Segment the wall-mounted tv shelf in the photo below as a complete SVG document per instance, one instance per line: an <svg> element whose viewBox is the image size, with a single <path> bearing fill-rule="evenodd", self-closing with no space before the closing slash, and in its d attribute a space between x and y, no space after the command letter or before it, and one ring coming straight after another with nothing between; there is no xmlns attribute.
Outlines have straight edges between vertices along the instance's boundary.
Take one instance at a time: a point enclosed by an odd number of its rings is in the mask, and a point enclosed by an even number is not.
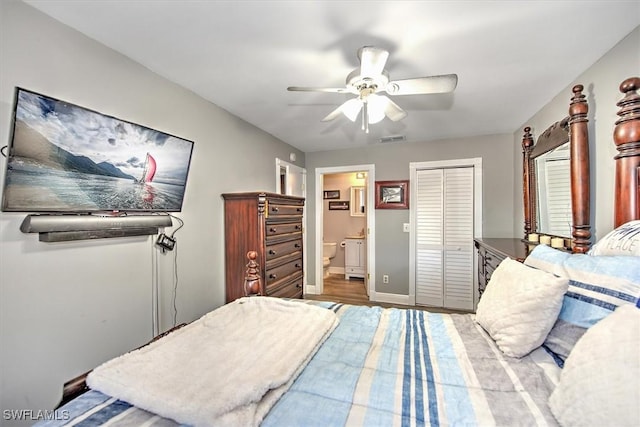
<svg viewBox="0 0 640 427"><path fill-rule="evenodd" d="M55 242L77 240L83 240L103 238L124 237L150 235L158 234L159 228L172 226L172 221L170 215L138 215L116 216L105 216L89 214L32 214L26 216L20 227L22 233L39 233L39 240L43 242Z"/></svg>

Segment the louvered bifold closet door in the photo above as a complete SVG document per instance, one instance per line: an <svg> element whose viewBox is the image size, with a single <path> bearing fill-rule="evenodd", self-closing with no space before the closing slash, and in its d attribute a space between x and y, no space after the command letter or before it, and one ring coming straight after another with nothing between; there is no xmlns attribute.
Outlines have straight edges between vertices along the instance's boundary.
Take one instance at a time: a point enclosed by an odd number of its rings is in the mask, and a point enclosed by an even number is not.
<svg viewBox="0 0 640 427"><path fill-rule="evenodd" d="M473 168L467 168L445 169L444 204L444 307L468 310L473 310L474 303L473 296L473 262L474 258L473 243L473 222L474 218L473 205Z"/></svg>
<svg viewBox="0 0 640 427"><path fill-rule="evenodd" d="M473 310L473 167L465 168L416 170L417 185L416 192L416 304Z"/></svg>
<svg viewBox="0 0 640 427"><path fill-rule="evenodd" d="M416 200L416 304L442 307L444 302L443 275L443 254L444 235L442 226L444 218L444 175L442 169L433 169L431 170L417 170L416 175L417 181Z"/></svg>

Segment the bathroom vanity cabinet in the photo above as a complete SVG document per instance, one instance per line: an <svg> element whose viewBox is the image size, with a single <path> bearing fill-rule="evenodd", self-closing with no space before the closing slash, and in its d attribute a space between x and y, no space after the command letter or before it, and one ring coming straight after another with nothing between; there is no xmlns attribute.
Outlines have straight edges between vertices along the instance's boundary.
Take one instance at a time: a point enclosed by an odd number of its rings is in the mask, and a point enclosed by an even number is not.
<svg viewBox="0 0 640 427"><path fill-rule="evenodd" d="M363 238L347 238L345 241L345 279L349 279L353 277L365 278L366 270L366 240Z"/></svg>
<svg viewBox="0 0 640 427"><path fill-rule="evenodd" d="M225 201L225 263L226 303L244 296L244 279L248 260L246 256L248 251L256 251L260 280L260 295L288 298L303 298L303 218L304 198L270 193L256 193L230 193L221 195Z"/></svg>

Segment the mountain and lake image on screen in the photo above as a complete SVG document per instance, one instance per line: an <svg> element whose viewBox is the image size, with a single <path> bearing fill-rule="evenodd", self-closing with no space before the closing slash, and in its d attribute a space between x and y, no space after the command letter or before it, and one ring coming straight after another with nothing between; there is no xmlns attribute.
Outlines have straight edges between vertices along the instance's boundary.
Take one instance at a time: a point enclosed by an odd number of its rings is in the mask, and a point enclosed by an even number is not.
<svg viewBox="0 0 640 427"><path fill-rule="evenodd" d="M109 116L72 104L29 91L18 88L14 113L14 125L3 191L2 210L20 212L100 212L104 211L179 212L182 207L193 146L191 141Z"/></svg>

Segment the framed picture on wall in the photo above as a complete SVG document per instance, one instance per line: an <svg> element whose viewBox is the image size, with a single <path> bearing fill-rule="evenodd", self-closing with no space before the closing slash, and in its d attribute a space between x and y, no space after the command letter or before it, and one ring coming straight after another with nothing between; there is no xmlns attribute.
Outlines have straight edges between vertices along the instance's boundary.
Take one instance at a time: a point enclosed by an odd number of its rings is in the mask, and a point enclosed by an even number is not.
<svg viewBox="0 0 640 427"><path fill-rule="evenodd" d="M329 210L349 210L350 208L350 202L348 201L330 201L329 204Z"/></svg>
<svg viewBox="0 0 640 427"><path fill-rule="evenodd" d="M339 199L340 197L340 190L325 190L324 193L324 199Z"/></svg>
<svg viewBox="0 0 640 427"><path fill-rule="evenodd" d="M409 209L409 180L403 180L401 181L375 181L375 209Z"/></svg>

